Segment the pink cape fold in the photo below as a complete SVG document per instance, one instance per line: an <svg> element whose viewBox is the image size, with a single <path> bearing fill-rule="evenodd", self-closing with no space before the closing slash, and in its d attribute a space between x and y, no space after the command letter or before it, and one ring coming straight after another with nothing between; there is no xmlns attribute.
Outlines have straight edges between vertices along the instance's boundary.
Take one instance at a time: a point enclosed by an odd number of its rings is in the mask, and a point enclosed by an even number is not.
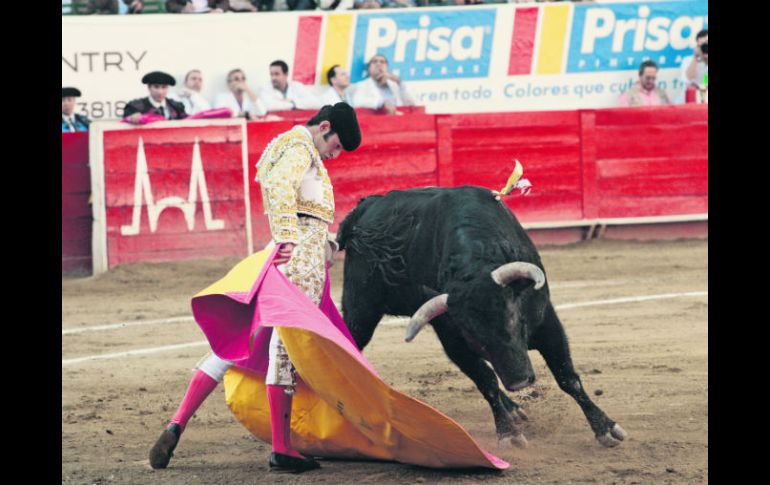
<svg viewBox="0 0 770 485"><path fill-rule="evenodd" d="M228 108L215 108L203 111L188 116L186 119L205 119L224 118L228 118L232 117L232 111Z"/></svg>
<svg viewBox="0 0 770 485"><path fill-rule="evenodd" d="M358 350L351 335L330 295L330 280L327 272L321 301L318 308L271 263L278 251L275 247L266 261L249 292L205 295L192 298L192 309L195 319L206 336L214 353L222 359L234 361L237 366L248 370L263 373L267 370L267 352L273 325L278 323L282 326L305 328L332 341L353 355L374 374L379 375ZM259 291L259 298L254 297Z"/></svg>
<svg viewBox="0 0 770 485"><path fill-rule="evenodd" d="M144 113L139 119L138 124L142 124L142 125L151 123L159 121L165 121L165 117L158 114L150 113ZM124 117L121 121L128 123L132 123L128 121L128 117Z"/></svg>
<svg viewBox="0 0 770 485"><path fill-rule="evenodd" d="M274 248L264 263L249 290L206 294L206 290L192 299L192 308L194 317L207 338L215 354L224 359L234 361L237 367L249 371L262 380L267 368L268 348L272 327L290 328L302 330L332 343L356 361L369 374L363 373L366 379L375 379L390 390L389 394L400 394L385 384L372 366L357 348L351 335L331 298L328 271L320 305L314 305L272 262L278 250ZM508 468L509 463L483 450L461 426L431 407L413 398L403 397L420 405L424 416L434 416L456 430L453 435L463 434L462 446L474 451L478 459L474 459L472 465L500 469ZM328 388L312 389L320 396L329 395L334 388L331 384ZM420 460L410 461L409 457L399 457L399 461L424 465ZM345 381L333 384L355 387L357 383ZM424 442L425 450L435 450L435 444ZM411 426L420 426L422 419L413 420ZM294 356L289 353L293 361L304 356ZM436 422L434 418L423 422ZM230 278L230 273L223 280Z"/></svg>

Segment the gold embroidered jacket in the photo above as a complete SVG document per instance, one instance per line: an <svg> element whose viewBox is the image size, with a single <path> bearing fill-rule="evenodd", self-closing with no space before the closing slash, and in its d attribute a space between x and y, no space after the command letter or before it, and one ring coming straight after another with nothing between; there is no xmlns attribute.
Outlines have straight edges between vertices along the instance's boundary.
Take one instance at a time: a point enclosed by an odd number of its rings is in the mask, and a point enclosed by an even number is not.
<svg viewBox="0 0 770 485"><path fill-rule="evenodd" d="M268 216L273 239L277 243L289 242L298 243L298 214L306 214L332 224L334 216L334 200L331 182L310 134L304 126L297 126L278 136L269 143L258 163L256 180L260 182L265 212Z"/></svg>

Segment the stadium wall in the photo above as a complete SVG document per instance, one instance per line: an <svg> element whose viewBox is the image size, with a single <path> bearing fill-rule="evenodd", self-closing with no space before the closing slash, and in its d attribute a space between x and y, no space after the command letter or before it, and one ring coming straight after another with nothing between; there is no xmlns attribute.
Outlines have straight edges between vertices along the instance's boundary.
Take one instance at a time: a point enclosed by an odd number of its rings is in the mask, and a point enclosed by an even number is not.
<svg viewBox="0 0 770 485"><path fill-rule="evenodd" d="M361 10L342 12L266 12L217 15L87 15L62 17L62 86L77 86L84 95L78 99L76 111L93 119L120 119L126 101L148 95L140 80L144 74L157 69L172 74L180 85L190 69L201 69L204 79L202 96L212 101L218 93L227 92L226 73L236 67L244 70L250 87L270 86L268 65L278 58L290 66L290 76L319 93L328 88L325 73L335 63L349 69L353 83L365 77L366 63L376 51L387 56L390 70L400 76L420 105L426 106L428 114L591 109L616 106L619 95L638 81L638 65L649 58L660 66L656 84L684 104L684 87L679 69L684 57L693 54L695 32L708 27L708 0L619 3L564 2L424 8Z"/></svg>
<svg viewBox="0 0 770 485"><path fill-rule="evenodd" d="M88 151L89 134L84 132L62 134L62 249L62 273L77 272L91 272L92 250L91 246L92 218L90 201L91 187Z"/></svg>
<svg viewBox="0 0 770 485"><path fill-rule="evenodd" d="M359 150L326 164L335 187L337 210L332 232L362 196L415 187L477 185L500 190L518 158L524 166L524 176L535 185L530 196L510 195L502 200L513 210L537 243L567 243L595 237L646 239L707 236L708 201L708 109L703 104L654 108L620 108L596 110L444 115L416 113L399 116L380 116L358 113L365 139ZM246 123L241 120L175 121L138 128L115 122L94 122L87 147L84 134L62 134L62 272L89 269L88 249L93 248L93 270L97 273L121 263L246 255L269 242L269 232L254 167L268 141L300 120ZM89 173L93 205L89 207Z"/></svg>

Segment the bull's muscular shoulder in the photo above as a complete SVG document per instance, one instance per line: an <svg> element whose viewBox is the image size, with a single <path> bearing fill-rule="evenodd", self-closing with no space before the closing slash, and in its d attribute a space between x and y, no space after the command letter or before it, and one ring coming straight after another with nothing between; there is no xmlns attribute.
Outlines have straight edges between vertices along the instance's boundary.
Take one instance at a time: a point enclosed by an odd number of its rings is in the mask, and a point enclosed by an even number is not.
<svg viewBox="0 0 770 485"><path fill-rule="evenodd" d="M447 204L463 207L469 204L476 204L481 203L494 205L496 201L490 189L471 185L464 185L457 187L426 187L403 190L394 190L387 193L388 202L406 201L422 203L432 205L436 204L441 205Z"/></svg>

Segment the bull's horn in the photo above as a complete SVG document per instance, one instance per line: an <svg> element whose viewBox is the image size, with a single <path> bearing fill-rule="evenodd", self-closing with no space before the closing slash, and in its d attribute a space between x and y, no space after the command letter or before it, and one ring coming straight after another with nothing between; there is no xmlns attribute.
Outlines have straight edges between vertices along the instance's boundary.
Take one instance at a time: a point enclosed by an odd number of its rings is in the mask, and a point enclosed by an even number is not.
<svg viewBox="0 0 770 485"><path fill-rule="evenodd" d="M449 295L445 293L432 298L423 304L415 313L412 317L406 331L405 339L406 343L412 341L418 332L434 318L444 313L448 310L447 300Z"/></svg>
<svg viewBox="0 0 770 485"><path fill-rule="evenodd" d="M535 283L534 289L541 289L545 282L545 276L542 270L537 266L533 264L524 262L511 262L503 265L491 272L492 279L498 284L503 287L507 286L513 279L526 278L533 280Z"/></svg>

